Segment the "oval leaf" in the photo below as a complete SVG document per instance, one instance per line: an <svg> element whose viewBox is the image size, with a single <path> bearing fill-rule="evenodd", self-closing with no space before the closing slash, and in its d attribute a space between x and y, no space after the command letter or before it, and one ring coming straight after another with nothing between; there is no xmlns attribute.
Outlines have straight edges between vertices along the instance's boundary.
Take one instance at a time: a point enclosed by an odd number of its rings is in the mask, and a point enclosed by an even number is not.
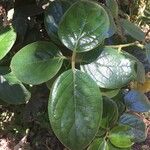
<svg viewBox="0 0 150 150"><path fill-rule="evenodd" d="M57 80L55 82L51 91L48 108L50 121L53 129L56 135L61 142L67 147L72 150L80 150L84 148L89 144L96 134L99 128L100 123L102 116L102 98L99 89L94 81L86 74L78 70L68 70L59 76Z"/></svg>
<svg viewBox="0 0 150 150"><path fill-rule="evenodd" d="M103 97L103 109L104 107L103 111L102 120L100 126L103 128L108 128L106 129L111 128L115 123L116 125L116 123L118 119L118 109L116 103L110 99L106 97Z"/></svg>
<svg viewBox="0 0 150 150"><path fill-rule="evenodd" d="M132 141L134 137L133 137L132 133L130 133L131 128L129 126L123 125L119 125L115 127L109 132L109 137L108 137L111 143L117 147L122 148L126 148L130 147L135 143Z"/></svg>
<svg viewBox="0 0 150 150"><path fill-rule="evenodd" d="M16 40L16 34L12 28L7 28L9 27L2 29L0 32L0 60L4 57L5 57L6 54L10 51Z"/></svg>
<svg viewBox="0 0 150 150"><path fill-rule="evenodd" d="M88 74L95 80L100 87L109 89L113 89L122 87L126 85L132 80L136 77L135 72L134 65L136 64L132 60L122 53L119 53L118 50L111 48L105 48L101 54L96 61L86 65L82 65L81 68L82 71L87 73Z"/></svg>
<svg viewBox="0 0 150 150"><path fill-rule="evenodd" d="M130 131L134 137L134 142L141 142L145 141L147 136L146 127L145 123L142 121L142 119L135 115L133 114L125 113L120 117L119 122L119 123L130 126L131 127L131 131Z"/></svg>
<svg viewBox="0 0 150 150"><path fill-rule="evenodd" d="M4 72L1 72L2 71L0 68L0 100L1 99L5 102L11 104L22 104L29 100L31 96L30 92L29 92L23 84L17 79L13 73L9 73L5 74Z"/></svg>
<svg viewBox="0 0 150 150"><path fill-rule="evenodd" d="M40 84L47 81L57 74L62 65L63 60L60 55L59 50L55 45L49 42L39 41L41 42L35 42L26 46L19 51L12 59L11 64L11 68L12 70L15 74L18 79L23 82L29 84Z"/></svg>
<svg viewBox="0 0 150 150"><path fill-rule="evenodd" d="M120 19L121 24L120 24L126 32L134 38L140 41L143 41L145 38L145 33L137 26L133 23L128 20L124 19Z"/></svg>
<svg viewBox="0 0 150 150"><path fill-rule="evenodd" d="M125 96L124 99L125 104L127 107L129 109L136 112L146 112L150 111L150 102L147 97L148 96L145 96L142 92L134 90L129 91Z"/></svg>
<svg viewBox="0 0 150 150"><path fill-rule="evenodd" d="M77 2L69 8L67 12L64 15L60 23L58 33L61 40L64 45L68 48L73 51L79 52L88 51L98 46L104 40L109 28L109 19L107 14L103 7L94 2L82 0Z"/></svg>

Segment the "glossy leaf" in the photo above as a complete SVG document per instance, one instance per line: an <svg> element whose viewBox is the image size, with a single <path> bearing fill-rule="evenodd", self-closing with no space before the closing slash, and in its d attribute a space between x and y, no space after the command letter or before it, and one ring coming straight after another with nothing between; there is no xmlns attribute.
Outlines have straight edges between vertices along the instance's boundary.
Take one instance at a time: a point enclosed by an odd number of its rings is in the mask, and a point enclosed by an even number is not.
<svg viewBox="0 0 150 150"><path fill-rule="evenodd" d="M63 60L61 57L61 55L58 48L53 44L49 42L39 41L40 42L35 42L28 45L22 48L12 59L11 64L11 68L14 73L19 80L25 83L30 84L40 84L47 81L57 74L56 73L60 70Z"/></svg>
<svg viewBox="0 0 150 150"><path fill-rule="evenodd" d="M49 97L48 111L50 120L52 128L53 128L54 132L60 141L67 147L72 150L80 150L86 147L92 140L96 134L99 128L100 123L102 116L102 98L98 87L96 83L86 74L78 70L68 70L59 76L55 82L51 91L50 98Z"/></svg>
<svg viewBox="0 0 150 150"><path fill-rule="evenodd" d="M133 23L128 20L124 19L120 19L121 25L126 32L134 38L140 41L143 41L145 39L145 35L143 31L137 26Z"/></svg>
<svg viewBox="0 0 150 150"><path fill-rule="evenodd" d="M98 85L102 88L113 89L122 87L126 85L132 80L136 77L135 69L134 68L135 62L131 59L127 57L124 53L119 53L118 50L111 48L105 48L97 60L91 63L86 65L82 65L81 68L82 71L87 73L88 74L92 77L94 81L96 81Z"/></svg>
<svg viewBox="0 0 150 150"><path fill-rule="evenodd" d="M150 64L150 44L146 44L145 47L146 51L146 55L149 62Z"/></svg>
<svg viewBox="0 0 150 150"><path fill-rule="evenodd" d="M119 125L115 127L109 132L109 137L108 137L111 143L115 146L121 148L126 148L130 147L134 144L133 139L134 138L131 132L130 131L131 129L132 128L126 125Z"/></svg>
<svg viewBox="0 0 150 150"><path fill-rule="evenodd" d="M115 125L118 119L118 109L116 103L112 100L106 97L103 97L103 109L104 107L103 111L102 120L100 126L103 128L108 128L106 129L113 127L111 126Z"/></svg>
<svg viewBox="0 0 150 150"><path fill-rule="evenodd" d="M63 0L56 0L52 2L51 2L49 6L46 8L44 21L46 30L48 34L52 41L56 42L57 44L59 43L60 45L60 40L57 33L58 33L58 26L60 21L62 17L66 11L71 5L71 1Z"/></svg>
<svg viewBox="0 0 150 150"><path fill-rule="evenodd" d="M3 72L1 68L0 71L0 99L1 99L5 102L11 104L22 104L29 100L31 96L30 92L26 89L26 88L15 76L11 71L11 73L7 73L5 72L6 70Z"/></svg>
<svg viewBox="0 0 150 150"><path fill-rule="evenodd" d="M134 137L134 142L142 142L146 140L147 134L146 130L146 126L142 119L138 116L134 115L134 114L124 113L121 117L120 116L119 123L130 126L131 128L130 132L131 132Z"/></svg>
<svg viewBox="0 0 150 150"><path fill-rule="evenodd" d="M87 150L109 150L109 148L106 140L101 138L96 138L90 145Z"/></svg>
<svg viewBox="0 0 150 150"><path fill-rule="evenodd" d="M16 40L16 34L12 28L11 28L5 27L7 28L1 29L0 34L0 60L4 57L5 57L8 52L10 51Z"/></svg>
<svg viewBox="0 0 150 150"><path fill-rule="evenodd" d="M64 45L68 48L73 51L80 52L88 51L96 47L103 42L108 31L109 27L109 19L107 14L103 7L94 2L90 1L82 0L83 1L79 1L72 5L64 15L60 23L58 33L61 40Z"/></svg>
<svg viewBox="0 0 150 150"><path fill-rule="evenodd" d="M137 58L131 54L130 54L126 52L123 53L127 56L125 57L128 57L135 62L135 66L136 70L135 68L136 72L136 80L140 83L144 83L145 81L145 69L143 63L140 62L142 61L138 59L138 56ZM141 51L143 50L141 49L140 49ZM137 52L136 50L135 53ZM128 50L127 48L126 50Z"/></svg>
<svg viewBox="0 0 150 150"><path fill-rule="evenodd" d="M129 109L136 112L146 112L150 111L150 102L146 96L142 93L140 91L132 90L130 91L125 95L124 100L125 103L128 109Z"/></svg>
<svg viewBox="0 0 150 150"><path fill-rule="evenodd" d="M116 0L106 0L106 5L110 10L114 18L117 18L118 16L118 10L119 12L118 8L118 4Z"/></svg>

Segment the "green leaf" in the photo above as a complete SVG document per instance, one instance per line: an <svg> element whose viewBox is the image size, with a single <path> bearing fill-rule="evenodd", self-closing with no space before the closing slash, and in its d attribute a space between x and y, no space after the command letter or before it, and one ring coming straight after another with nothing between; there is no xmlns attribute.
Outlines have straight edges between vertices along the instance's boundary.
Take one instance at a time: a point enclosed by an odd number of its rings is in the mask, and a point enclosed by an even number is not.
<svg viewBox="0 0 150 150"><path fill-rule="evenodd" d="M130 131L131 129L132 128L126 125L119 125L115 127L109 132L109 137L108 137L111 143L117 147L122 148L126 148L130 147L134 144L133 139L134 138L131 132Z"/></svg>
<svg viewBox="0 0 150 150"><path fill-rule="evenodd" d="M11 68L14 73L19 80L25 83L30 84L40 84L47 81L53 77L54 77L61 67L63 60L60 53L59 54L59 49L53 44L49 42L39 41L40 42L35 42L28 45L22 48L12 59L11 64Z"/></svg>
<svg viewBox="0 0 150 150"><path fill-rule="evenodd" d="M26 89L26 88L15 76L11 71L11 73L7 73L7 75L5 71L4 72L1 70L4 70L0 68L0 99L1 99L5 102L11 104L22 104L29 100L31 96L30 92Z"/></svg>
<svg viewBox="0 0 150 150"><path fill-rule="evenodd" d="M137 112L146 112L150 111L150 102L147 97L148 96L145 96L142 92L134 90L131 90L125 95L124 100L125 104L129 110L131 110Z"/></svg>
<svg viewBox="0 0 150 150"><path fill-rule="evenodd" d="M51 91L48 107L49 118L54 132L60 141L67 147L72 150L80 150L86 147L92 140L95 136L99 128L100 123L102 116L102 98L98 87L96 83L86 74L78 70L68 70L59 76L58 78L55 82Z"/></svg>
<svg viewBox="0 0 150 150"><path fill-rule="evenodd" d="M44 21L46 30L48 34L52 41L54 41L57 45L59 42L59 44L61 43L57 33L58 31L58 25L62 17L66 11L71 5L71 1L57 0L52 2L51 2L49 6L46 8Z"/></svg>
<svg viewBox="0 0 150 150"><path fill-rule="evenodd" d="M113 145L112 145L110 141L106 142L108 143L109 150L131 150L131 147L127 148L120 148L116 147Z"/></svg>
<svg viewBox="0 0 150 150"><path fill-rule="evenodd" d="M143 63L141 63L141 61L137 58L131 54L127 53L124 52L125 55L134 61L135 61L136 67L136 77L137 75L136 80L140 83L144 83L145 81L145 69ZM140 50L142 50L141 48ZM136 50L136 47L135 48Z"/></svg>
<svg viewBox="0 0 150 150"><path fill-rule="evenodd" d="M146 55L149 63L150 63L150 44L146 44L145 47L146 51Z"/></svg>
<svg viewBox="0 0 150 150"><path fill-rule="evenodd" d="M16 40L16 34L12 28L7 27L3 29L0 31L0 60L4 57L5 57L8 52L10 51Z"/></svg>
<svg viewBox="0 0 150 150"><path fill-rule="evenodd" d="M82 0L83 1L79 1L72 5L64 15L60 23L58 33L61 40L64 45L68 48L73 51L80 52L88 51L96 47L100 44L102 43L105 38L109 28L109 18L106 11L105 11L103 7L94 2L90 1Z"/></svg>
<svg viewBox="0 0 150 150"><path fill-rule="evenodd" d="M106 5L110 10L112 14L113 17L116 18L118 17L118 10L119 12L118 8L118 4L116 0L106 0Z"/></svg>
<svg viewBox="0 0 150 150"><path fill-rule="evenodd" d="M111 126L115 125L118 119L118 109L116 103L112 100L106 97L103 97L103 109L104 107L103 111L102 120L100 126L103 128L108 128L106 129L113 127Z"/></svg>
<svg viewBox="0 0 150 150"><path fill-rule="evenodd" d="M94 140L90 145L87 150L109 150L109 148L106 140L101 138L98 138Z"/></svg>
<svg viewBox="0 0 150 150"><path fill-rule="evenodd" d="M145 33L137 26L133 23L128 20L124 19L120 19L121 25L126 32L134 38L140 41L143 41L145 38Z"/></svg>
<svg viewBox="0 0 150 150"><path fill-rule="evenodd" d="M125 113L120 117L119 122L119 123L130 126L131 128L130 132L131 132L134 137L134 142L142 142L146 140L147 134L146 130L146 126L142 119L138 116L133 114Z"/></svg>
<svg viewBox="0 0 150 150"><path fill-rule="evenodd" d="M135 72L134 65L135 67L135 62L127 56L122 52L119 53L118 50L111 48L105 48L101 54L96 61L86 65L81 65L81 69L82 71L87 73L88 74L92 77L94 81L96 81L98 85L102 88L113 89L122 87L126 85L132 80L136 77Z"/></svg>
<svg viewBox="0 0 150 150"><path fill-rule="evenodd" d="M102 95L107 97L112 98L114 97L119 93L120 89L108 89L100 88Z"/></svg>

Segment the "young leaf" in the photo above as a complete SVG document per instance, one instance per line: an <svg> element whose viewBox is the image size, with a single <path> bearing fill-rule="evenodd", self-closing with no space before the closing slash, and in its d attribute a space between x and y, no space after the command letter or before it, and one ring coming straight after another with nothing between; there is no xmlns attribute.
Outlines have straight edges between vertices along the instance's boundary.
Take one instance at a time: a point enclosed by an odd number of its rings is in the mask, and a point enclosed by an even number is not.
<svg viewBox="0 0 150 150"><path fill-rule="evenodd" d="M61 40L64 45L68 48L73 51L80 52L88 51L96 47L100 44L102 43L105 38L109 28L109 19L107 14L103 7L102 7L96 3L91 1L81 0L83 1L79 1L72 5L64 15L60 23L58 33Z"/></svg>
<svg viewBox="0 0 150 150"><path fill-rule="evenodd" d="M149 62L150 64L150 44L146 44L145 47L146 51L146 55Z"/></svg>
<svg viewBox="0 0 150 150"><path fill-rule="evenodd" d="M125 95L124 100L125 104L127 107L129 109L136 112L146 112L150 111L150 102L146 96L142 93L140 91L132 90L130 91Z"/></svg>
<svg viewBox="0 0 150 150"><path fill-rule="evenodd" d="M116 18L118 17L118 10L119 12L118 8L118 4L116 0L106 0L106 5L110 10L112 14L113 17Z"/></svg>
<svg viewBox="0 0 150 150"><path fill-rule="evenodd" d="M126 32L134 38L140 41L143 41L145 39L145 35L143 31L137 26L133 23L128 20L124 19L120 19L121 25Z"/></svg>
<svg viewBox="0 0 150 150"><path fill-rule="evenodd" d="M87 150L109 150L109 148L106 140L101 138L98 138L94 140L90 145Z"/></svg>
<svg viewBox="0 0 150 150"><path fill-rule="evenodd" d="M50 122L55 134L62 143L67 147L72 150L80 150L84 148L89 144L96 134L99 128L100 123L102 116L102 98L98 87L96 83L86 74L78 70L68 70L59 76L57 80L55 82L51 91L51 93L49 99L48 110Z"/></svg>
<svg viewBox="0 0 150 150"><path fill-rule="evenodd" d="M109 132L109 137L108 137L111 143L117 147L122 148L126 148L130 147L134 144L133 139L134 138L131 132L130 131L131 129L132 128L126 125L119 125L115 127Z"/></svg>
<svg viewBox="0 0 150 150"><path fill-rule="evenodd" d="M102 120L100 126L103 128L108 128L106 129L111 128L115 123L116 125L116 123L118 119L118 109L116 103L112 100L106 97L103 97L103 109L104 107L103 111Z"/></svg>
<svg viewBox="0 0 150 150"><path fill-rule="evenodd" d="M61 55L58 48L53 44L49 42L39 41L40 42L35 42L28 45L22 48L12 59L11 64L11 68L14 73L19 80L25 83L30 84L40 84L47 81L57 74L56 73L60 70L63 60L61 57Z"/></svg>
<svg viewBox="0 0 150 150"><path fill-rule="evenodd" d="M135 70L134 68L135 62L133 61L125 55L124 54L123 52L121 53L118 52L118 50L111 48L105 48L101 54L97 59L97 60L89 64L85 65L81 65L81 69L82 71L87 73L88 74L92 77L94 81L96 81L99 86L103 88L112 89L119 88L124 86L130 82L131 80L135 78Z"/></svg>
<svg viewBox="0 0 150 150"><path fill-rule="evenodd" d="M111 143L110 141L106 142L108 143L109 150L131 150L131 147L127 148L120 148L116 147L112 144Z"/></svg>
<svg viewBox="0 0 150 150"><path fill-rule="evenodd" d="M56 42L57 44L60 43L60 39L58 37L58 33L57 35L58 29L58 25L63 15L66 11L71 5L69 2L71 1L56 0L56 1L51 2L49 6L46 8L44 21L46 30L48 34L52 41Z"/></svg>
<svg viewBox="0 0 150 150"><path fill-rule="evenodd" d="M5 57L6 54L10 51L16 40L16 34L12 28L7 27L3 29L0 31L0 60L4 57Z"/></svg>
<svg viewBox="0 0 150 150"><path fill-rule="evenodd" d="M141 142L145 141L147 136L146 127L145 123L142 121L142 119L135 115L133 114L125 113L120 117L119 122L119 123L130 126L131 128L130 132L131 132L134 137L134 142Z"/></svg>
<svg viewBox="0 0 150 150"><path fill-rule="evenodd" d="M7 73L0 68L0 99L1 99L5 102L11 104L22 104L29 100L31 96L30 92L26 89L26 88L15 76L11 71L11 73Z"/></svg>

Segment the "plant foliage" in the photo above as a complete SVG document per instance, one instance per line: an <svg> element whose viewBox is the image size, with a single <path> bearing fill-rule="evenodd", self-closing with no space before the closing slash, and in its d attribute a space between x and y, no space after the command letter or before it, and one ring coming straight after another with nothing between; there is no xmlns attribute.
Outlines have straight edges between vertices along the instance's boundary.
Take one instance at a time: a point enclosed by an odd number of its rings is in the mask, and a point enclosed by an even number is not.
<svg viewBox="0 0 150 150"><path fill-rule="evenodd" d="M118 3L116 0L108 0L104 3L100 3L92 0L56 0L48 4L44 11L44 27L50 39L42 40L31 27L29 32L34 31L32 36L32 40L26 40L26 33L31 39L31 34L26 31L31 25L31 20L26 18L39 14L38 9L33 10L33 12L27 16L25 15L23 21L25 26L20 27L16 19L14 20L18 30L14 31L12 26L1 29L0 34L0 59L4 60L8 58L7 52L12 56L10 63L1 63L0 72L0 99L11 104L17 104L28 103L30 98L30 94L28 86L23 84L36 85L46 83L50 91L48 106L48 114L51 126L55 134L58 138L68 149L75 150L81 150L86 148L89 150L130 150L132 145L136 142L143 142L146 138L146 127L142 119L132 112L146 112L150 111L150 103L146 95L137 89L130 88L130 82L135 82L145 84L145 71L142 63L131 54L124 50L125 47L133 46L142 48L150 62L150 46L145 40L145 33L137 26L129 20L123 18L120 14ZM19 51L13 51L13 46L16 40L16 35L21 36L25 40L24 44ZM128 38L132 38L133 42L124 41L123 37ZM40 1L37 1L37 5L44 4ZM65 68L66 60L69 65ZM128 92L122 92L127 90L128 88ZM118 38L116 43L116 36Z"/></svg>

